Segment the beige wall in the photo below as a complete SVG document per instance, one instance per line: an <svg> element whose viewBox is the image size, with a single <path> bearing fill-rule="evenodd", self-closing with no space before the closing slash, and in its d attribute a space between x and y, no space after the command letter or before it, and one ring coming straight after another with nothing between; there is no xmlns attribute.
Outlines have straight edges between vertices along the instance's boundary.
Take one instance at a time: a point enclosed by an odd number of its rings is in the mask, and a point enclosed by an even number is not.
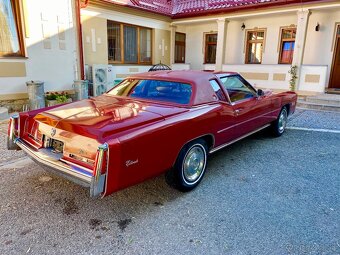
<svg viewBox="0 0 340 255"><path fill-rule="evenodd" d="M229 45L232 45L226 60L226 63L231 63L228 57L229 57L238 61L237 65L238 64L245 63L245 47L246 30L250 29L260 28L264 28L266 31L266 35L264 48L262 60L262 64L278 64L279 52L278 48L280 39L280 27L284 27L297 24L297 17L296 13L291 13L287 14L282 14L268 15L260 17L255 17L247 19L242 20L242 22L238 22L233 20L230 23L230 28L228 32L229 37L228 39ZM232 38L234 34L238 34L241 33L240 40L232 42ZM244 21L246 28L243 32L241 29L241 26ZM237 23L237 25L233 25L233 23ZM237 54L238 56L233 55Z"/></svg>
<svg viewBox="0 0 340 255"><path fill-rule="evenodd" d="M90 65L97 64L108 64L108 52L107 29L107 19L98 17L82 15L83 42L84 48L84 59L85 63Z"/></svg>
<svg viewBox="0 0 340 255"><path fill-rule="evenodd" d="M108 64L107 35L107 20L111 20L119 22L141 26L148 27L153 29L152 44L153 51L152 52L152 60L153 64L159 63L160 61L165 64L170 65L170 23L167 18L161 20L157 15L154 20L153 17L143 17L136 12L136 10L126 11L130 9L125 9L124 14L115 8L111 9L104 9L97 6L91 6L82 11L83 32L84 44L84 53L85 63L90 65L97 64ZM128 65L124 65L114 64L116 70L122 70L117 67L122 66L128 67ZM126 68L127 72L123 75L127 75L134 72L128 72L129 68ZM93 33L95 33L95 40L93 37ZM139 70L143 70L146 68L142 68Z"/></svg>
<svg viewBox="0 0 340 255"><path fill-rule="evenodd" d="M107 31L107 19L100 17L82 15L83 33L84 55L85 63L90 65L97 64L108 64L108 54ZM157 63L161 62L168 65L170 64L170 31L168 30L154 28L153 31L153 36L152 40L153 48L153 63Z"/></svg>
<svg viewBox="0 0 340 255"><path fill-rule="evenodd" d="M318 11L312 11L309 20L309 25L307 31L306 44L305 48L305 52L303 60L303 64L309 65L317 63L324 65L331 65L330 60L333 55L333 51L332 47L334 42L334 35L335 23L340 21L340 9L336 10ZM315 27L319 22L320 26L320 31L315 31Z"/></svg>
<svg viewBox="0 0 340 255"><path fill-rule="evenodd" d="M0 62L0 77L26 77L26 66L24 62Z"/></svg>
<svg viewBox="0 0 340 255"><path fill-rule="evenodd" d="M204 68L214 69L214 65L204 65L204 42L203 35L204 33L217 30L216 20L223 17L228 21L226 37L226 52L224 58L224 70L241 72L245 71L252 74L265 72L269 73L268 80L251 79L254 84L266 87L288 89L289 76L288 72L290 65L278 65L280 50L280 31L282 27L290 27L298 24L298 15L297 11L301 9L297 7L294 9L280 9L262 10L262 13L255 11L249 15L238 13L223 16L221 15L213 17L199 17L189 20L176 20L171 24L177 27L177 31L183 32L187 34L186 62L193 69L200 70ZM333 55L335 24L340 21L340 8L339 1L335 7L333 2L332 4L322 3L311 5L303 61L300 74L302 81L298 89L312 91L323 92L328 85ZM262 28L266 31L265 43L262 58L262 64L245 65L245 49L246 31L251 29ZM285 74L285 79L273 79L276 73ZM320 31L315 31L315 26L320 23ZM241 27L244 22L246 29L242 31ZM298 43L294 47L304 47Z"/></svg>
<svg viewBox="0 0 340 255"><path fill-rule="evenodd" d="M303 65L324 65L328 66L327 75L327 82L329 79L330 74L333 56L334 52L333 51L334 42L335 24L336 22L340 22L340 9L335 10L319 11L313 10L309 18L309 25L307 31L306 43L304 56L303 61ZM319 22L320 26L320 31L315 31L315 27ZM328 84L325 85L328 86Z"/></svg>
<svg viewBox="0 0 340 255"><path fill-rule="evenodd" d="M136 12L137 11L129 8L104 8L104 6L98 5L92 5L87 8L82 10L83 34L84 54L85 64L93 65L94 64L108 64L107 22L109 20L151 28L153 32L152 39L152 64L156 64L161 62L170 66L170 19L165 17L161 18L157 16L150 15L146 16L142 16L143 12ZM112 74L114 79L125 77L131 74L147 71L152 65L140 65L133 64L129 65L125 64L113 64L113 72ZM94 33L96 37L92 37Z"/></svg>
<svg viewBox="0 0 340 255"><path fill-rule="evenodd" d="M168 30L158 29L154 29L153 32L153 63L156 64L160 62L160 61L166 65L170 65L170 31ZM163 48L164 45L164 50Z"/></svg>
<svg viewBox="0 0 340 255"><path fill-rule="evenodd" d="M208 32L217 32L217 21L213 22L196 24L185 26L177 26L176 31L186 33L186 63L190 64L191 69L198 70L204 70L203 64L204 60L204 34Z"/></svg>
<svg viewBox="0 0 340 255"><path fill-rule="evenodd" d="M270 16L242 19L231 19L227 26L225 59L224 60L225 64L245 64L245 52L244 52L246 30L255 28L262 28L266 29L266 38L262 64L278 64L279 51L278 50L280 27L296 24L297 17L295 13L290 14ZM192 69L203 69L204 53L204 48L203 35L208 32L217 31L217 21L208 23L181 25L177 26L177 30L186 33L187 37L187 42L186 62L190 64ZM241 27L243 23L246 25L246 29L242 31Z"/></svg>

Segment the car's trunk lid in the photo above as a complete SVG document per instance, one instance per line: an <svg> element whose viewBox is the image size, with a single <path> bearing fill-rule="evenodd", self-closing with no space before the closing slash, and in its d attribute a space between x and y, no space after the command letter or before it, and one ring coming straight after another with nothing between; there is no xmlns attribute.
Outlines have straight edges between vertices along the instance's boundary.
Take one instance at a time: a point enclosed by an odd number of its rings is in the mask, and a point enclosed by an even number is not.
<svg viewBox="0 0 340 255"><path fill-rule="evenodd" d="M126 98L103 95L102 96L76 102L58 107L38 114L35 118L38 121L63 130L79 134L100 140L113 134L153 122L160 121L169 116L174 115L188 110L186 108L140 101Z"/></svg>

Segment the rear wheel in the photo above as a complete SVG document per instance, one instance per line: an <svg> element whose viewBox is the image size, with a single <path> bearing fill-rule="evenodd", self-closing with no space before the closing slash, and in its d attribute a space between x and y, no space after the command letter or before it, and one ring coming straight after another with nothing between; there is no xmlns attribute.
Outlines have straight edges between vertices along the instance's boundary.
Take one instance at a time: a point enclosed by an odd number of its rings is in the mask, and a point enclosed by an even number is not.
<svg viewBox="0 0 340 255"><path fill-rule="evenodd" d="M168 172L166 177L169 184L182 191L189 191L195 188L203 178L206 169L207 155L207 146L206 142L202 139L198 139L189 143L183 147L179 154L175 164L173 168Z"/></svg>
<svg viewBox="0 0 340 255"><path fill-rule="evenodd" d="M288 114L286 106L285 108L284 106L281 110L279 115L277 119L272 123L271 127L273 135L277 137L281 136L284 132L286 128L288 118Z"/></svg>

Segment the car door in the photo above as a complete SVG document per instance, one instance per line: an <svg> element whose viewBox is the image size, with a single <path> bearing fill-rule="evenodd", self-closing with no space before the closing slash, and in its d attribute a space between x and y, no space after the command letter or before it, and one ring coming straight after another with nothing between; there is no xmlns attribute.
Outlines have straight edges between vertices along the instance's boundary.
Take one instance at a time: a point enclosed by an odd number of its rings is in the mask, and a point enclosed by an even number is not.
<svg viewBox="0 0 340 255"><path fill-rule="evenodd" d="M213 79L209 81L214 91L219 104L219 108L215 117L214 121L214 125L215 145L217 147L221 145L225 144L236 139L238 136L236 121L236 117L235 116L233 107L230 102L221 85L217 80Z"/></svg>
<svg viewBox="0 0 340 255"><path fill-rule="evenodd" d="M239 75L231 75L220 78L224 89L228 95L234 112L237 129L237 136L239 137L249 133L265 125L266 123L265 115L270 107L270 100L264 96L258 96L256 90L247 82Z"/></svg>

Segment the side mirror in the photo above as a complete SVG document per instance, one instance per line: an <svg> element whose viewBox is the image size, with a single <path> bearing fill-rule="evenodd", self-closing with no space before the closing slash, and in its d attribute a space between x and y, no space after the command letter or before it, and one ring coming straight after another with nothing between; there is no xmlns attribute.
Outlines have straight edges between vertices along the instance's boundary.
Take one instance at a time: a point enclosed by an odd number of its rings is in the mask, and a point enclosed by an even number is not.
<svg viewBox="0 0 340 255"><path fill-rule="evenodd" d="M264 91L262 89L258 89L257 92L258 97L259 96L263 96L264 95Z"/></svg>

